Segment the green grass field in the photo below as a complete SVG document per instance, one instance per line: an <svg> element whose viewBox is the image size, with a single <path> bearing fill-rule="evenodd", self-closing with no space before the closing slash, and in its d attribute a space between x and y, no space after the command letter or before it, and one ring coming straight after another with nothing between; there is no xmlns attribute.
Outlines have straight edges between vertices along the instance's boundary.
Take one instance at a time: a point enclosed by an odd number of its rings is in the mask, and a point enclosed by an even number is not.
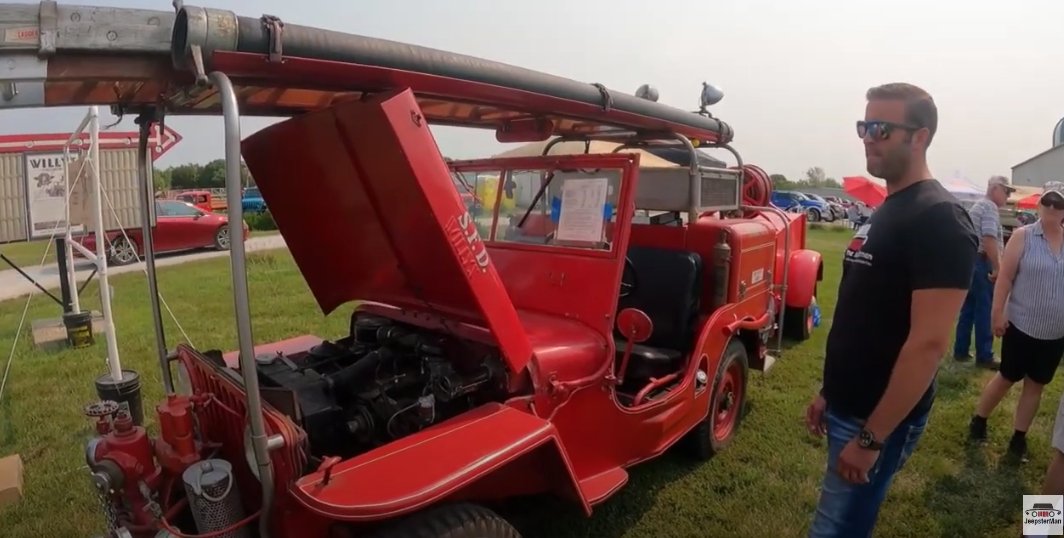
<svg viewBox="0 0 1064 538"><path fill-rule="evenodd" d="M810 246L825 255L825 281L820 288L824 322L813 339L788 350L769 374L751 373L751 409L733 446L710 462L698 464L672 453L632 469L629 484L587 519L572 506L549 498L518 499L501 508L527 537L588 537L801 536L808 530L825 459L824 441L809 436L801 422L806 404L819 386L823 346L834 304L842 250L850 235L842 228L811 230ZM991 419L991 443L982 449L965 447L966 424L979 391L990 374L972 367L945 362L940 375L940 393L928 431L906 469L899 475L883 509L876 535L892 537L1018 536L1022 493L1038 493L1049 455L1048 438L1060 394L1059 382L1049 386L1029 438L1032 461L1020 468L998 463L1010 433L1015 390ZM25 461L25 499L0 511L0 535L9 538L88 536L100 530L103 522L84 467L83 442L93 434L89 420L81 415L82 406L94 400L93 378L105 372L105 346L101 337L91 349L46 353L33 350L27 325L18 342L8 384L0 404L0 456L18 452ZM248 255L255 340L260 342L308 333L330 338L343 335L348 319L343 309L324 319L286 250ZM236 345L227 258L159 268L161 291L192 342L201 349L234 349ZM147 417L162 391L154 356L149 303L143 273L132 273L113 277L115 321L123 364L141 372ZM0 361L7 358L26 301L21 299L0 303ZM54 302L38 296L29 305L28 320L58 316ZM173 321L165 316L168 343L184 338ZM95 282L86 289L82 305L98 308Z"/></svg>

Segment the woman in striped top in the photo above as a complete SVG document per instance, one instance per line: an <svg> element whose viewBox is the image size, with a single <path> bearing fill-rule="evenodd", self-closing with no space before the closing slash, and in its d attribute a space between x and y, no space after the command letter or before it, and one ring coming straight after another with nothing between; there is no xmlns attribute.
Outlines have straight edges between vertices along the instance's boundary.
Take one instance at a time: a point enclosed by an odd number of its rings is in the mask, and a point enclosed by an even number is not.
<svg viewBox="0 0 1064 538"><path fill-rule="evenodd" d="M1046 183L1040 200L1038 221L1015 230L1006 246L999 275L996 280L992 308L992 325L995 335L1002 338L1000 369L984 388L970 424L970 436L982 442L987 436L986 419L1015 382L1023 380L1023 387L1014 415L1014 431L1008 450L1010 455L1026 461L1026 434L1038 409L1043 387L1051 381L1064 353L1064 182ZM1059 450L1064 450L1064 435L1061 435ZM1058 442L1054 434L1054 446Z"/></svg>

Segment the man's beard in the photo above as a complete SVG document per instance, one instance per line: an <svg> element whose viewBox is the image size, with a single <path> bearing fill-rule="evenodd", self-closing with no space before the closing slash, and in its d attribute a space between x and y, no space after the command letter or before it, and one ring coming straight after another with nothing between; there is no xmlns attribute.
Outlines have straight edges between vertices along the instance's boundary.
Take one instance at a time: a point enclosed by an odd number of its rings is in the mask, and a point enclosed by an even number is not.
<svg viewBox="0 0 1064 538"><path fill-rule="evenodd" d="M892 149L891 151L881 156L879 160L879 166L874 167L869 166L869 173L884 180L888 184L894 184L898 182L902 179L909 167L910 161L910 156L907 145L903 145Z"/></svg>

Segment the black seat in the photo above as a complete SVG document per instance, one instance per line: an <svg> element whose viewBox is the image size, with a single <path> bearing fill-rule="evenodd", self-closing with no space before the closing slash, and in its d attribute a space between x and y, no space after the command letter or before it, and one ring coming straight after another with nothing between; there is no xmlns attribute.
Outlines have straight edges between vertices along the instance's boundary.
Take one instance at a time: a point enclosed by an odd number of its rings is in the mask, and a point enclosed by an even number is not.
<svg viewBox="0 0 1064 538"><path fill-rule="evenodd" d="M644 379L663 376L677 371L682 365L683 358L692 346L702 290L702 259L697 253L640 246L629 246L628 257L635 272L636 284L632 292L619 300L618 311L628 308L636 308L646 313L653 323L653 331L649 339L633 346L632 354L625 377L629 379ZM623 355L626 344L624 336L615 331L614 338L618 355Z"/></svg>

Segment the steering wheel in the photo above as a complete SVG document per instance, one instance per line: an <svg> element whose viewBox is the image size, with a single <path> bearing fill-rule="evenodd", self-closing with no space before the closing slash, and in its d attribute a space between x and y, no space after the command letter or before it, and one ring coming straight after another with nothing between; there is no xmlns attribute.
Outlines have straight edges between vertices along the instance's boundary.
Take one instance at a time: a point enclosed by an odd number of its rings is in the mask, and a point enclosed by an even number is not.
<svg viewBox="0 0 1064 538"><path fill-rule="evenodd" d="M624 267L621 278L619 297L625 297L631 294L637 286L638 280L634 265L628 256L625 256L624 263ZM626 275L630 276L629 281L626 281Z"/></svg>

